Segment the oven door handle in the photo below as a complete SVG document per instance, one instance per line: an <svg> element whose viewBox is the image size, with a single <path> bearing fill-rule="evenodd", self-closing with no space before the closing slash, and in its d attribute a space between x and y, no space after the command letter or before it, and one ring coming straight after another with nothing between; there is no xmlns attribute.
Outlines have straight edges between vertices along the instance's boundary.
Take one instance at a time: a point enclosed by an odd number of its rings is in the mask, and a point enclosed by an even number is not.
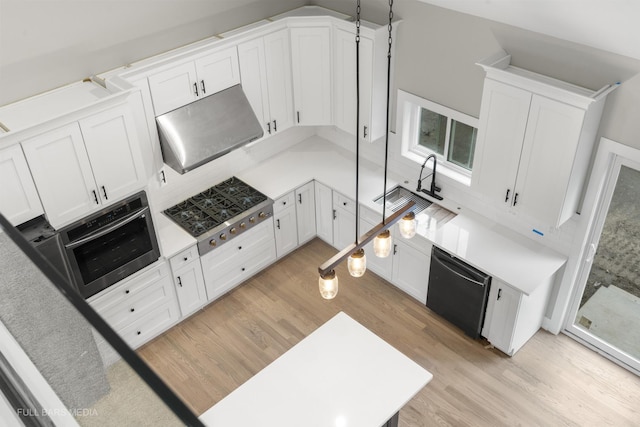
<svg viewBox="0 0 640 427"><path fill-rule="evenodd" d="M122 219L118 222L105 229L101 230L81 239L73 241L65 245L65 249L72 249L76 247L103 236L139 218L144 217L145 213L149 211L149 207L145 207L130 214Z"/></svg>

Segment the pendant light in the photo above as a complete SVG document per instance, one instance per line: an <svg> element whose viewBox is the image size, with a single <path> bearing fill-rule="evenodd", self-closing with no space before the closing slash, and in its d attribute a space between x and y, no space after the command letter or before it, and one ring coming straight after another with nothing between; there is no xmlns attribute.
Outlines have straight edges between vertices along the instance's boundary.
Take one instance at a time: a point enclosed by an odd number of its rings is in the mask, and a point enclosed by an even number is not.
<svg viewBox="0 0 640 427"><path fill-rule="evenodd" d="M388 48L387 61L387 86L386 109L385 151L384 164L383 204L382 205L382 224L386 224L386 205L387 183L388 155L389 147L389 122L390 100L390 86L391 64L392 32L392 23L393 13L392 8L393 4L393 0L389 0ZM377 257L384 258L388 257L391 253L392 241L391 235L388 229L387 229L374 238L374 252Z"/></svg>
<svg viewBox="0 0 640 427"><path fill-rule="evenodd" d="M334 269L328 272L320 275L319 282L319 289L321 296L325 299L334 299L338 292L338 279Z"/></svg>
<svg viewBox="0 0 640 427"><path fill-rule="evenodd" d="M356 15L356 36L355 40L356 52L356 162L355 217L355 245L358 246L359 230L359 154L360 140L359 136L360 124L360 64L359 57L360 35L360 0L357 0ZM356 277L361 277L366 271L366 256L363 248L359 248L350 255L348 259L348 270L351 276Z"/></svg>
<svg viewBox="0 0 640 427"><path fill-rule="evenodd" d="M333 299L338 293L338 279L334 269L347 258L348 270L353 277L360 277L366 272L366 257L363 247L373 240L374 252L379 256L390 256L392 244L389 228L402 219L413 219L415 224L415 216L411 211L415 206L415 202L411 201L386 218L386 192L389 136L390 70L391 65L392 23L393 14L392 10L393 0L389 1L390 8L388 29L389 33L388 69L387 76L387 107L384 176L383 217L382 222L371 229L364 235L359 237L359 141L359 52L360 30L360 0L357 1L356 26L356 128L356 209L355 216L356 226L355 241L321 265L318 269L320 275L319 280L319 289L322 297L326 299Z"/></svg>
<svg viewBox="0 0 640 427"><path fill-rule="evenodd" d="M409 239L415 236L416 233L417 223L414 212L410 211L400 220L398 224L400 233L404 238Z"/></svg>

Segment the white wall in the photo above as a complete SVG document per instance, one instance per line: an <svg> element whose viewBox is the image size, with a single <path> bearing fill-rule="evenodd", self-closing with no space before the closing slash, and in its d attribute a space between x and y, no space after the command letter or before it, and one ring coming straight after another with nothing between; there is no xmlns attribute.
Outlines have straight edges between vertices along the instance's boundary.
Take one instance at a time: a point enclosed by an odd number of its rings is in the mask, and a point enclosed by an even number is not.
<svg viewBox="0 0 640 427"><path fill-rule="evenodd" d="M28 97L129 63L177 47L271 16L304 4L303 0L50 0L0 0L0 105Z"/></svg>
<svg viewBox="0 0 640 427"><path fill-rule="evenodd" d="M394 86L478 118L484 77L483 71L475 63L502 48L512 55L512 64L595 90L618 81L624 82L608 99L599 134L624 144L640 148L640 84L640 61L630 58L470 15L412 0L395 0L394 5L394 17L401 19L396 44L396 72ZM362 18L384 24L388 19L388 2L384 0L362 0ZM319 0L314 3L349 14L355 15L355 1Z"/></svg>

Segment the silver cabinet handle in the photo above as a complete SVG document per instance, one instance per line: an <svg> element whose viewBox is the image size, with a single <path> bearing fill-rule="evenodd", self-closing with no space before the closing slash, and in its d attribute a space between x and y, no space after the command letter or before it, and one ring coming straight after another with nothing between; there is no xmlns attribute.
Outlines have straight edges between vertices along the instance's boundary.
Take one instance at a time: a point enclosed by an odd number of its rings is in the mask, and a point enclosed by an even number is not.
<svg viewBox="0 0 640 427"><path fill-rule="evenodd" d="M367 126L364 126L364 130L363 135L364 138L367 138L368 128Z"/></svg>
<svg viewBox="0 0 640 427"><path fill-rule="evenodd" d="M108 200L108 198L105 186L101 186L105 199L106 200Z"/></svg>
<svg viewBox="0 0 640 427"><path fill-rule="evenodd" d="M277 124L276 120L273 120L273 128L274 132L277 132Z"/></svg>
<svg viewBox="0 0 640 427"><path fill-rule="evenodd" d="M96 204L99 204L97 193L95 189L93 190L92 191L94 198L94 200Z"/></svg>
<svg viewBox="0 0 640 427"><path fill-rule="evenodd" d="M181 287L183 287L183 285L181 281L181 277L179 275L177 278L178 285Z"/></svg>
<svg viewBox="0 0 640 427"><path fill-rule="evenodd" d="M197 83L193 83L194 91L196 97L199 96L198 88Z"/></svg>
<svg viewBox="0 0 640 427"><path fill-rule="evenodd" d="M301 112L297 111L297 123L300 123L300 113Z"/></svg>
<svg viewBox="0 0 640 427"><path fill-rule="evenodd" d="M206 94L205 84L204 80L201 80L201 85L202 93L205 94Z"/></svg>
<svg viewBox="0 0 640 427"><path fill-rule="evenodd" d="M271 134L271 123L269 122L267 122L267 129L269 134Z"/></svg>

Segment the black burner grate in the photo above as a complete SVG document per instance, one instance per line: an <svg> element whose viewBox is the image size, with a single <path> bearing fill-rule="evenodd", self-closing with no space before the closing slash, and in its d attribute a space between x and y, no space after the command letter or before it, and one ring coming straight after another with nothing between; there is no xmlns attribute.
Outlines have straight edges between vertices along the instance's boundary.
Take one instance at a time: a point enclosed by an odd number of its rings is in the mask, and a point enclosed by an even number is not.
<svg viewBox="0 0 640 427"><path fill-rule="evenodd" d="M267 196L235 177L233 177L163 211L170 218L189 232L192 236L196 237L208 231L261 203L268 199Z"/></svg>

